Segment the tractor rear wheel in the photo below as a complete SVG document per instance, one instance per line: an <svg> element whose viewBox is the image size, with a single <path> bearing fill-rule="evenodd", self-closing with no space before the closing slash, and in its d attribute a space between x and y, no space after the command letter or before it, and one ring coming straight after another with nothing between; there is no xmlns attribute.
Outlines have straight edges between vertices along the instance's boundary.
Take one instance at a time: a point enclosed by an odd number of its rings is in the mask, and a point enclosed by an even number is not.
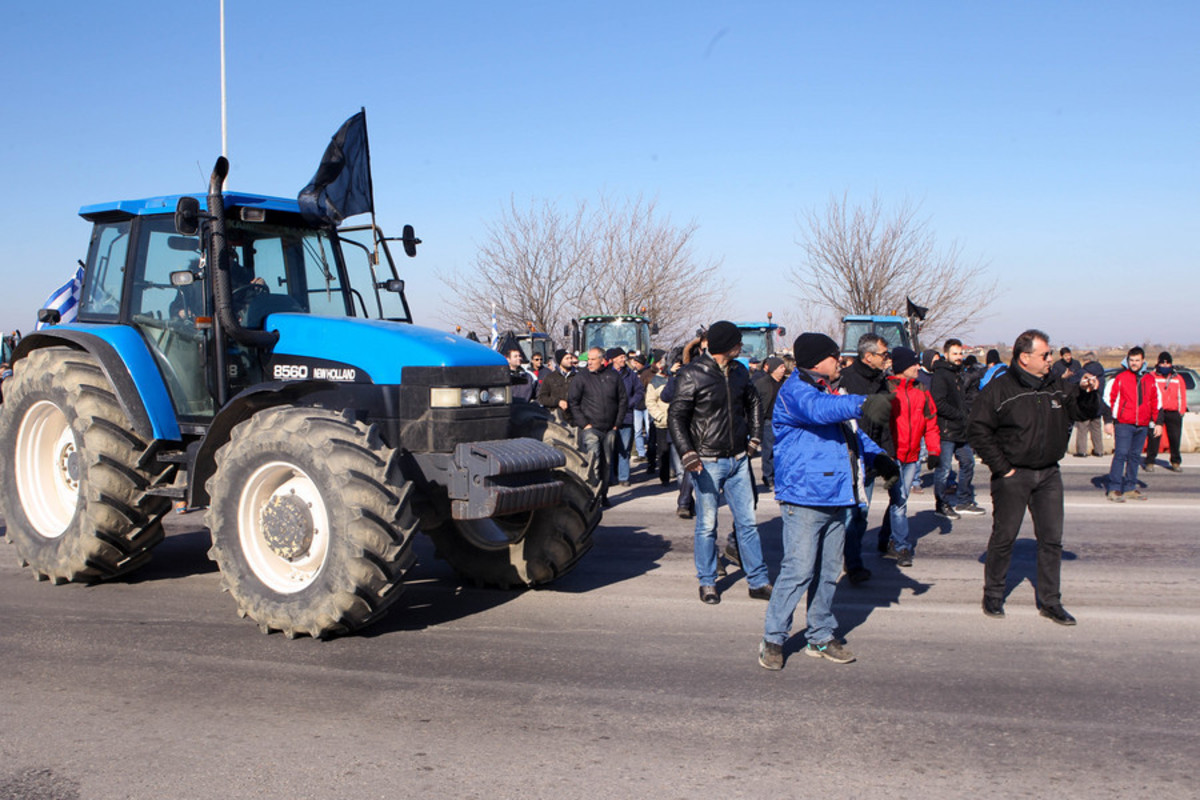
<svg viewBox="0 0 1200 800"><path fill-rule="evenodd" d="M89 353L62 347L37 349L14 365L14 375L4 383L5 400L0 418L0 493L9 541L14 545L22 565L30 566L39 580L93 582L118 576L146 563L151 549L164 538L160 519L170 507L169 499L145 493L153 477L136 466L148 444L136 435L98 361Z"/></svg>
<svg viewBox="0 0 1200 800"><path fill-rule="evenodd" d="M553 420L541 406L524 403L514 406L509 436L532 438L554 446L566 456L566 465L554 472L563 484L563 501L557 506L482 520L448 520L429 532L439 556L445 559L464 580L475 585L505 589L524 588L548 583L568 573L592 546L592 535L600 520L599 483L588 479L588 461L571 431Z"/></svg>
<svg viewBox="0 0 1200 800"><path fill-rule="evenodd" d="M395 451L383 444L375 427L355 421L343 413L316 408L284 407L262 411L236 426L216 456L217 470L207 484L211 502L207 519L213 542L209 555L220 567L224 585L237 603L239 615L255 620L263 631L281 630L290 637L304 634L322 639L356 630L380 618L400 595L402 575L413 560L411 542L418 522L410 507L411 484L396 478Z"/></svg>

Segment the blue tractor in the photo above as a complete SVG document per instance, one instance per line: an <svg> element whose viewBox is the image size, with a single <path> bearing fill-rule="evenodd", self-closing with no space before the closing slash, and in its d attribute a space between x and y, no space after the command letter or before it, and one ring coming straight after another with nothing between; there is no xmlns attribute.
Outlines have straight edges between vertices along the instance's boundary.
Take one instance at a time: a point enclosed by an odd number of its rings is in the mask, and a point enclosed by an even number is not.
<svg viewBox="0 0 1200 800"><path fill-rule="evenodd" d="M786 337L786 328L773 323L773 313L767 312L767 322L735 322L736 327L742 332L742 350L739 360L746 364L751 358L762 361L777 354L776 339ZM786 352L790 349L786 346L782 349Z"/></svg>
<svg viewBox="0 0 1200 800"><path fill-rule="evenodd" d="M46 327L20 340L0 412L0 500L10 543L39 580L94 582L126 574L145 563L164 535L162 519L175 502L206 509L211 551L239 613L265 630L324 638L353 631L379 619L398 597L418 530L431 536L439 553L470 583L509 588L543 584L569 571L589 548L600 516L596 482L573 436L535 405L511 402L506 360L482 344L414 325L387 239L376 225L339 228L308 223L294 200L222 191L229 163L220 158L205 196L177 196L85 206L79 213L93 224L77 321ZM417 239L405 225L404 250L414 256ZM42 310L43 322L56 323L56 311Z"/></svg>

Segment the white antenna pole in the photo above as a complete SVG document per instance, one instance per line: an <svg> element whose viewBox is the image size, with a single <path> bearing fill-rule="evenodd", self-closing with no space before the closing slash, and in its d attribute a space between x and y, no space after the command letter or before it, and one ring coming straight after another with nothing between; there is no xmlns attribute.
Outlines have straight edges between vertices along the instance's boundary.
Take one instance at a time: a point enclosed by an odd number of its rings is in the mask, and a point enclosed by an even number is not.
<svg viewBox="0 0 1200 800"><path fill-rule="evenodd" d="M222 155L228 158L227 135L226 73L225 44L225 0L220 0L220 69L221 91L221 139Z"/></svg>

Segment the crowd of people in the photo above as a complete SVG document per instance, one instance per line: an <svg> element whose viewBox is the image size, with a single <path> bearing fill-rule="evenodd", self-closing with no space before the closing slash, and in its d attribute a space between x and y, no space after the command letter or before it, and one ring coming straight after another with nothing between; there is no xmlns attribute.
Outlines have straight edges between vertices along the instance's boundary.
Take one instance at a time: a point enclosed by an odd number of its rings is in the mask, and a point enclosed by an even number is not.
<svg viewBox="0 0 1200 800"><path fill-rule="evenodd" d="M750 597L767 602L758 662L766 669L781 670L796 608L806 600L805 654L845 664L856 659L836 632L832 598L842 571L855 586L872 578L862 559L862 545L877 480L888 498L876 546L900 567L912 567L917 544L909 526L908 499L921 485L921 467L931 470L936 514L947 522L988 513L975 501L976 458L987 468L992 506L992 528L985 559L982 610L987 617L1003 618L1006 581L1016 538L1028 509L1037 545L1036 601L1041 615L1063 626L1077 620L1063 607L1060 588L1063 524L1063 487L1059 465L1075 429L1075 457L1104 456L1102 429L1115 439L1106 497L1115 502L1145 499L1137 480L1139 466L1152 470L1161 435L1167 435L1171 470L1181 470L1180 439L1187 394L1167 352L1160 353L1155 370L1144 371L1142 348L1130 349L1120 371L1108 380L1093 353L1076 363L1069 348L1053 352L1047 333L1029 329L1016 338L1008 364L992 349L980 365L954 337L920 354L870 333L858 340L856 356L844 359L836 342L822 333L802 333L789 353L743 364L741 331L729 321L717 321L675 354L655 361L640 353L592 348L583 367L569 351L557 350L553 366L536 357L525 367L516 347L508 353L515 398L541 403L563 423L577 429L606 507L610 485L629 486L632 465L641 464L665 486L678 480L677 516L694 521L693 549L700 601L713 606L722 600L716 583L729 562L742 568ZM783 521L783 556L775 583L770 583L754 512L760 493L773 492ZM733 528L723 551L719 548L717 509L722 500L729 510ZM760 482L750 460L759 455Z"/></svg>

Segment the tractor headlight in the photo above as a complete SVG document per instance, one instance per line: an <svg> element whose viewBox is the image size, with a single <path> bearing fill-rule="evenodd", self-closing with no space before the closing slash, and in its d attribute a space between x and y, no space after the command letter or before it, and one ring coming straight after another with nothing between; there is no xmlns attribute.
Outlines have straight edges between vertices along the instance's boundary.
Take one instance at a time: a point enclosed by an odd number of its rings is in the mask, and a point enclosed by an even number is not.
<svg viewBox="0 0 1200 800"><path fill-rule="evenodd" d="M489 405L503 405L510 402L509 386L498 386L485 388L460 388L438 387L431 389L430 407L435 408L446 408L475 407Z"/></svg>

